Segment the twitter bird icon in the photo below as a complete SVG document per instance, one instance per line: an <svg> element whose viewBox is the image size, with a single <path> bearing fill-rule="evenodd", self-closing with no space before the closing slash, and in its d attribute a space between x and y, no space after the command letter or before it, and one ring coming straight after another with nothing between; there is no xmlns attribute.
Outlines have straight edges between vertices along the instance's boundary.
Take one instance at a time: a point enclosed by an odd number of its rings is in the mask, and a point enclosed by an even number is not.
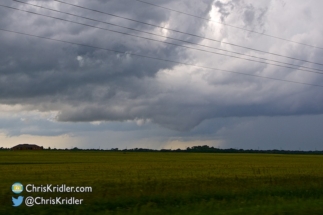
<svg viewBox="0 0 323 215"><path fill-rule="evenodd" d="M13 197L12 198L13 206L16 207L20 206L22 204L24 196L23 198L23 196L19 196L17 199Z"/></svg>

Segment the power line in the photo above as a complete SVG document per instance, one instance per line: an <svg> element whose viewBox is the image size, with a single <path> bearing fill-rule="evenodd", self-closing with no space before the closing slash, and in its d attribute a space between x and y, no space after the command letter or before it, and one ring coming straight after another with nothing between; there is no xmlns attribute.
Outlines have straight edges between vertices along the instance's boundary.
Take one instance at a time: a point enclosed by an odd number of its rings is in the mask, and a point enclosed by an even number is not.
<svg viewBox="0 0 323 215"><path fill-rule="evenodd" d="M208 53L220 55L239 59L254 62L271 65L285 68L303 71L313 73L319 74L323 75L323 73L321 72L307 70L293 67L270 63L258 61L250 59L243 58L241 57L223 54L221 53L213 52L201 49L180 45L168 42L162 41L157 40L141 36L131 34L117 31L99 27L82 23L77 22L64 19L41 14L16 8L15 8L8 6L0 5L2 7L25 12L33 14L33 15L37 15L49 18L55 19L72 23L85 26L116 33L139 38L153 41L167 44L182 47L191 49ZM315 70L322 71L322 70L315 69Z"/></svg>
<svg viewBox="0 0 323 215"><path fill-rule="evenodd" d="M319 69L302 66L297 65L279 61L267 59L266 58L258 57L251 55L241 53L213 47L208 46L191 42L184 40L168 37L153 33L132 28L126 27L108 22L94 19L65 12L41 6L28 3L17 0L13 0L13 1L32 6L48 10L57 12L62 14L66 14L72 16L85 19L102 23L122 28L144 33L160 37L173 40L195 45L212 49L217 50L223 51L236 54L254 58L262 60L270 61L272 62L279 63L291 66L295 66L299 68L304 68L319 71L323 71Z"/></svg>
<svg viewBox="0 0 323 215"><path fill-rule="evenodd" d="M89 20L98 22L127 29L133 30L138 32L142 32L148 34L156 36L186 43L208 48L227 52L245 56L254 58L283 64L291 66L295 66L298 67L293 69L304 68L323 72L323 70L304 66L301 66L293 64L283 62L255 56L227 50L223 49L216 48L187 41L174 38L170 37L163 36L153 33L145 31L138 30L133 28L126 27L108 22L98 20L65 12L41 6L28 3L22 2L18 0L13 0L13 1L21 3L48 10L57 12L63 14L65 14L76 17ZM245 60L249 60L255 62L272 65L276 66L283 67L282 65L272 64L266 62L250 60L251 59L242 58L230 55L227 55L216 52L212 52L205 50L198 49L190 47L172 43L156 40L149 38L144 37L140 37L140 38L152 40L158 42L165 43L178 46L196 50L216 54L237 58ZM43 15L36 13L32 12L15 8L8 6L0 5L0 6L31 13L37 15ZM116 33L120 33L125 34L122 32L120 32L112 31ZM46 17L53 18L55 17L47 16ZM71 22L73 21L63 20L66 21ZM113 30L106 29L106 30L111 31ZM137 37L139 36L137 35L132 35ZM133 34L127 34L129 36ZM310 71L308 70L302 70L305 71ZM288 67L286 68L292 68Z"/></svg>
<svg viewBox="0 0 323 215"><path fill-rule="evenodd" d="M237 47L246 49L254 51L268 54L291 59L305 62L319 65L323 65L323 64L313 62L305 60L295 58L270 52L263 51L256 49L250 48L235 44L221 41L210 38L205 37L189 33L184 32L177 30L165 27L152 24L144 22L129 18L113 14L101 11L94 9L88 8L81 6L69 3L64 2L59 0L52 0L60 3L76 7L95 12L108 15L111 16L116 17L127 20L143 24L151 26L162 29L179 33L184 34L203 39L207 40L221 43L231 45Z"/></svg>
<svg viewBox="0 0 323 215"><path fill-rule="evenodd" d="M207 21L211 21L215 23L227 26L238 29L250 32L277 39L293 43L310 47L318 49L323 49L322 47L315 46L307 44L294 41L279 37L252 30L228 24L203 17L187 13L173 9L162 6L152 3L141 0L135 0L137 1L146 4L156 7L162 8L168 10L182 14L189 16Z"/></svg>
<svg viewBox="0 0 323 215"><path fill-rule="evenodd" d="M237 74L254 77L256 78L260 78L290 83L297 84L310 86L323 88L323 85L319 85L313 84L294 81L288 80L269 77L251 74L226 70L203 66L199 66L195 64L188 63L176 61L165 59L154 57L138 54L125 52L111 49L98 47L90 45L82 44L63 40L46 37L31 34L20 32L4 29L0 28L1 31L13 33L22 35L27 36L39 38L54 41L69 44L86 47L90 48L103 50L116 53L122 54L126 54L139 57L156 60L167 62L174 63L181 65L191 66L193 67L205 69L230 73Z"/></svg>

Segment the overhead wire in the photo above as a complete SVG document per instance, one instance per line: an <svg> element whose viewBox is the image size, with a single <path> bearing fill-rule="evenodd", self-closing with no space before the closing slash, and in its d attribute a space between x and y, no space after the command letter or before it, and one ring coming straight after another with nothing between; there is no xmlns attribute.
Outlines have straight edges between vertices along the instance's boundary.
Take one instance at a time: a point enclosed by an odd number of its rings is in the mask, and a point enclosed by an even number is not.
<svg viewBox="0 0 323 215"><path fill-rule="evenodd" d="M17 0L13 0L13 1L24 4L52 11L80 18L98 22L113 26L115 26L126 29L144 33L156 36L163 38L169 39L194 45L211 49L218 50L231 53L245 56L257 59L273 62L287 65L291 66L295 66L299 68L304 68L319 71L323 71L323 70L304 66L297 65L289 63L279 61L251 55L233 51L228 50L219 48L217 48L201 44L195 43L188 41L170 37L164 36L158 34L140 30L134 28L126 27L116 24L109 22L98 20L91 18L86 17L58 10L37 5Z"/></svg>
<svg viewBox="0 0 323 215"><path fill-rule="evenodd" d="M134 0L151 6L152 6L160 8L171 11L189 16L200 19L206 21L210 21L219 24L227 26L238 29L252 33L253 33L269 37L285 41L301 45L311 47L311 48L322 49L323 51L323 48L321 47L316 46L290 40L280 37L271 35L261 32L259 32L252 30L240 27L225 23L216 21L212 19L207 18L191 14L177 10L166 7L156 4L149 2L148 2L141 0Z"/></svg>
<svg viewBox="0 0 323 215"><path fill-rule="evenodd" d="M172 63L175 63L179 65L191 66L197 68L206 69L215 71L219 71L223 72L236 74L258 78L273 80L277 81L290 83L304 85L315 87L323 88L323 85L320 85L289 80L276 78L245 73L226 70L215 68L203 66L201 66L194 64L182 62L166 59L149 56L121 51L105 48L89 45L58 39L52 38L36 35L5 29L0 28L0 32L1 31L18 34L22 35L27 36L43 39L59 42L74 45L81 46L95 49L104 50L120 54L125 54L133 56L161 61Z"/></svg>
<svg viewBox="0 0 323 215"><path fill-rule="evenodd" d="M123 19L151 26L161 29L162 29L179 33L189 35L194 37L225 44L231 45L237 47L246 49L262 53L264 53L272 55L286 58L305 62L313 64L322 65L323 65L323 64L310 61L296 58L283 55L275 53L264 51L235 44L218 40L190 33L184 32L178 30L165 27L141 21L136 20L131 18L125 17L118 15L113 14L94 9L89 8L82 6L69 3L58 0L52 0L63 4L64 4L76 7L95 12Z"/></svg>
<svg viewBox="0 0 323 215"><path fill-rule="evenodd" d="M25 12L49 18L55 19L72 23L89 27L112 32L125 35L153 41L181 47L190 49L218 55L235 58L252 62L271 65L290 69L298 70L306 72L314 73L323 75L322 70L317 69L313 69L318 71L314 71L287 66L265 62L248 59L236 56L229 55L221 53L213 52L201 49L185 46L177 44L164 41L157 40L137 35L129 34L130 33L121 32L109 29L99 27L87 24L64 19L47 15L41 14L34 12L20 9L16 8L10 6L0 5L2 7ZM317 72L321 70L322 72Z"/></svg>

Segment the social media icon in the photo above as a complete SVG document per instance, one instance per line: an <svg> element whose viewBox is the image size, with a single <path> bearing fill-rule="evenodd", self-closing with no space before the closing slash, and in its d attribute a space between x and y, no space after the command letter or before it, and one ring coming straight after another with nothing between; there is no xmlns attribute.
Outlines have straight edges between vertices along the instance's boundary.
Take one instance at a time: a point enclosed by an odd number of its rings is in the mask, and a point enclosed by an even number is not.
<svg viewBox="0 0 323 215"><path fill-rule="evenodd" d="M22 196L20 196L17 198L12 197L13 206L16 207L20 206L22 204L24 197Z"/></svg>
<svg viewBox="0 0 323 215"><path fill-rule="evenodd" d="M23 185L22 184L17 182L18 183L14 183L12 186L12 192L16 194L18 194L22 192L23 190Z"/></svg>

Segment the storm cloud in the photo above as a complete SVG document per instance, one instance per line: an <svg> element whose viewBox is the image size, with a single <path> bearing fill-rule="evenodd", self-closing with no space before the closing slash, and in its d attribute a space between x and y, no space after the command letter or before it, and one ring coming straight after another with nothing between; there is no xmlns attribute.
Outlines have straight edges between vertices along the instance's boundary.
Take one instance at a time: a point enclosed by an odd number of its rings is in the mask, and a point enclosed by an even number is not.
<svg viewBox="0 0 323 215"><path fill-rule="evenodd" d="M323 114L323 88L290 83L201 68L182 64L178 62L260 76L318 85L322 85L323 75L293 69L285 68L238 59L147 40L53 19L7 8L1 7L0 28L60 40L124 52L120 53L94 48L63 43L6 32L0 30L0 104L12 108L12 113L26 112L51 113L53 122L68 123L65 133L84 129L77 126L72 130L73 123L108 122L119 122L136 121L140 124L151 123L175 131L189 132L207 120L218 120L222 126L225 118L281 117L310 115L314 116ZM192 35L183 34L168 30L90 11L53 1L35 1L23 0L25 2L119 25L166 36L163 38L118 27L74 17L12 1L6 0L0 4L99 27L192 47L196 46L165 38L170 37L206 46L214 47L284 62L323 70L322 66L263 53L201 38L205 37L242 46L313 62L321 62L323 51L321 50L249 32L255 31L323 48L321 21L323 17L319 9L323 7L323 2L317 2L265 0L255 1L250 0L158 1L153 3L217 21L207 21L147 5L136 1L117 0L105 1L68 1L71 3L151 24L189 33ZM245 31L216 23L221 22L251 30ZM170 62L136 56L140 55L174 61ZM52 135L64 134L64 128L52 133L48 132ZM18 119L6 119L10 125ZM18 105L22 108L17 111L13 108ZM15 132L7 127L7 132ZM202 36L196 38L191 34ZM221 130L221 126L216 131Z"/></svg>

